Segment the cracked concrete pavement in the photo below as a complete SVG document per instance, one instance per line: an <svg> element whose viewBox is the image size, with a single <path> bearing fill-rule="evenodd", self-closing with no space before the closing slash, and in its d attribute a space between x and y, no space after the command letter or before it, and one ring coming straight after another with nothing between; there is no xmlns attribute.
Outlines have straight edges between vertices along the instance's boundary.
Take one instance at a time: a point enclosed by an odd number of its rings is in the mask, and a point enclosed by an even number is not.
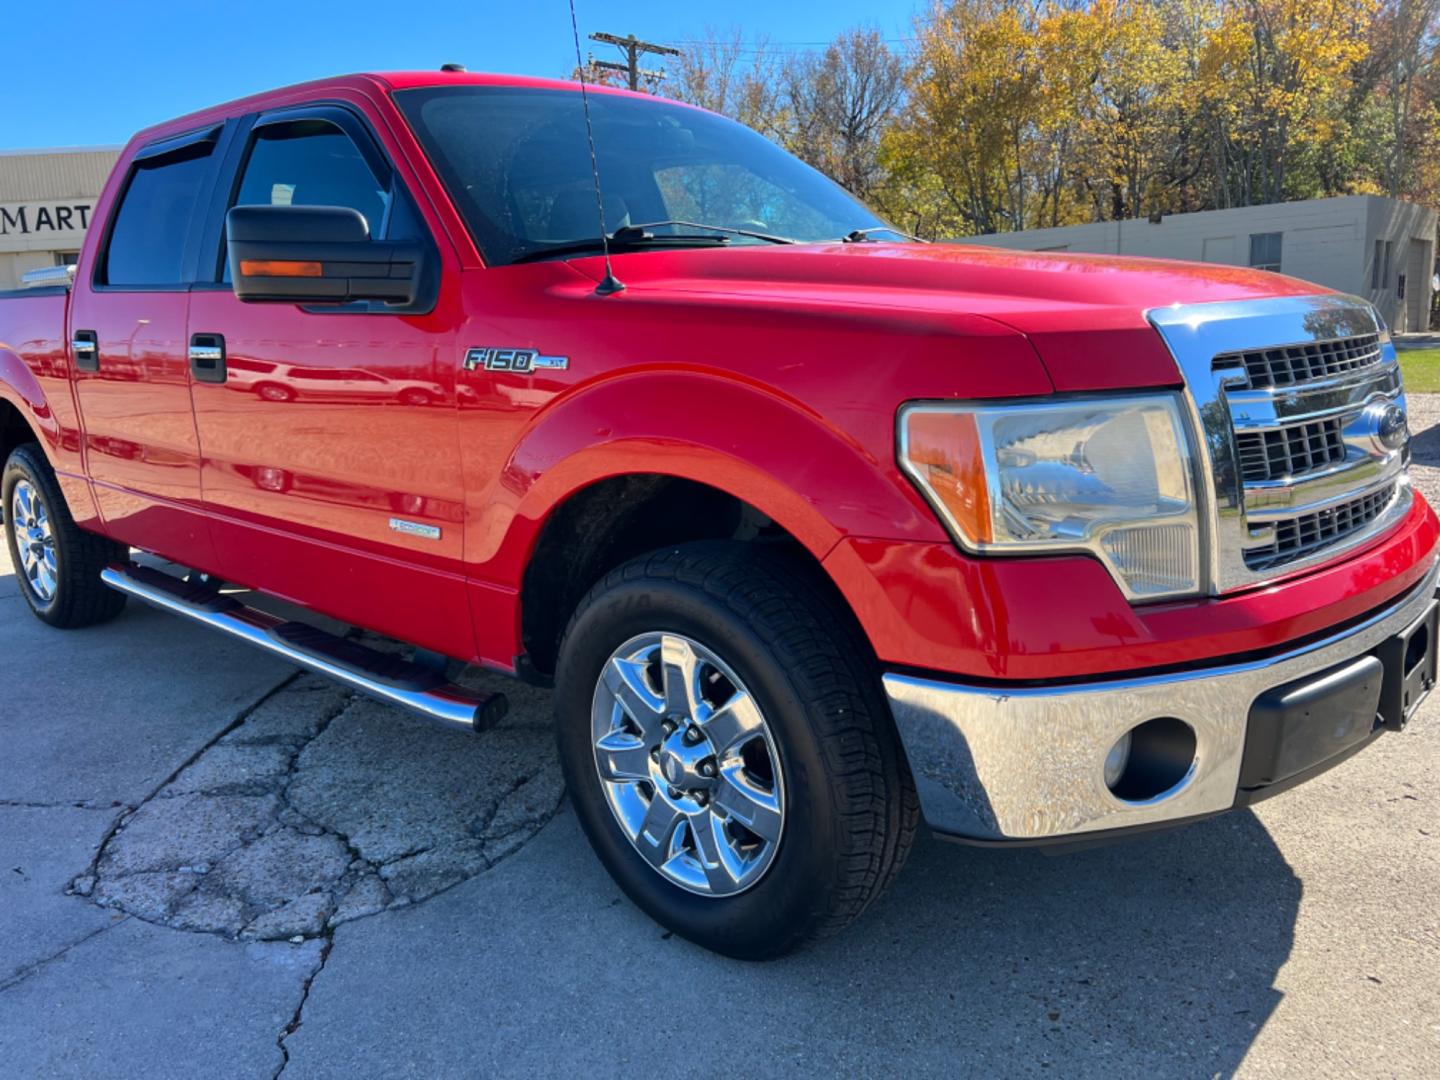
<svg viewBox="0 0 1440 1080"><path fill-rule="evenodd" d="M525 709L482 736L429 730L420 722L307 675L289 680L252 709L137 809L126 811L90 870L71 881L71 892L162 926L263 940L314 938L344 922L421 900L487 869L525 843L557 810L563 787L543 719Z"/></svg>
<svg viewBox="0 0 1440 1080"><path fill-rule="evenodd" d="M6 1076L272 1076L621 1075L663 1060L701 1062L742 1051L752 1075L812 1074L1433 1075L1440 1071L1440 796L1440 703L1428 703L1417 723L1314 782L1258 808L1150 839L1060 857L967 849L923 840L893 894L845 935L786 961L750 966L716 958L664 933L629 904L596 863L560 797L544 693L509 684L513 715L495 731L473 738L422 724L137 605L111 626L62 635L32 621L0 561L0 1061ZM1440 497L1440 398L1411 397L1419 486Z"/></svg>

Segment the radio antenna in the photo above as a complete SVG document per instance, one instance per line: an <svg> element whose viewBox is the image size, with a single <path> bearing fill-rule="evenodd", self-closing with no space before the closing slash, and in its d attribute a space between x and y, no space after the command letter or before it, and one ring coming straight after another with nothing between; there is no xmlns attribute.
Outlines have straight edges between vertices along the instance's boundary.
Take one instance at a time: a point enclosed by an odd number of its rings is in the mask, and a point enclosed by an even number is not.
<svg viewBox="0 0 1440 1080"><path fill-rule="evenodd" d="M574 0L569 0L578 76L580 84L592 170L605 266L605 277L595 290L597 294L604 296L620 292L627 287L615 277L612 269L599 170L588 100L587 86L576 17Z"/></svg>

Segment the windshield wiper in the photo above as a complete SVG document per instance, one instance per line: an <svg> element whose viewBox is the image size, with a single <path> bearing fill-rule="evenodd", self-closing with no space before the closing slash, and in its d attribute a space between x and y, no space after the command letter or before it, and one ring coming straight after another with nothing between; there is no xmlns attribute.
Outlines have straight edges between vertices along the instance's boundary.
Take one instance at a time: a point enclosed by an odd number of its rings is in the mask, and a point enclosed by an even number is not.
<svg viewBox="0 0 1440 1080"><path fill-rule="evenodd" d="M713 244L724 244L729 242L729 236L708 234L688 235L654 235L643 232L643 227L625 226L611 234L608 241L611 249L623 251L646 247L690 243ZM510 260L512 264L537 261L549 258L603 252L606 242L598 237L550 245L524 253Z"/></svg>
<svg viewBox="0 0 1440 1080"><path fill-rule="evenodd" d="M756 239L776 244L796 244L796 240L788 237L737 228L680 220L668 220L624 226L612 235L612 240L633 236L646 236L645 230L666 227L679 227L708 230L713 232ZM654 239L671 239L675 238L658 236Z"/></svg>
<svg viewBox="0 0 1440 1080"><path fill-rule="evenodd" d="M842 237L841 241L846 243L865 242L876 242L871 239L871 234L878 233L890 233L918 243L929 243L916 236L909 234L890 226L878 226L854 230Z"/></svg>

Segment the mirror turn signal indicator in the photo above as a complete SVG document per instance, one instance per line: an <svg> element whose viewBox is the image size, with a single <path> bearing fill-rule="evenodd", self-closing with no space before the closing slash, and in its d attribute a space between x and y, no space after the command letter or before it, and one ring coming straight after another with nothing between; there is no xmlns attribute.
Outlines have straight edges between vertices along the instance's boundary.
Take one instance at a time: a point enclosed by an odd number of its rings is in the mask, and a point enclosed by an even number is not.
<svg viewBox="0 0 1440 1080"><path fill-rule="evenodd" d="M314 261L275 260L241 260L240 267L242 275L256 277L311 277L318 278L323 276L322 263Z"/></svg>

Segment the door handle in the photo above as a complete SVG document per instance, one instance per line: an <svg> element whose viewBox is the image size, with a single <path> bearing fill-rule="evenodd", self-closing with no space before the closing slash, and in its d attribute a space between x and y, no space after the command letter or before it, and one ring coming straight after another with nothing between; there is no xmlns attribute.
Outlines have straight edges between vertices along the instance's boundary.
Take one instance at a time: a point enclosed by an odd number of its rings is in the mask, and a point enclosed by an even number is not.
<svg viewBox="0 0 1440 1080"><path fill-rule="evenodd" d="M226 356L224 338L220 334L198 333L191 336L188 353L191 373L196 381L219 384L226 383L227 377Z"/></svg>
<svg viewBox="0 0 1440 1080"><path fill-rule="evenodd" d="M91 330L75 330L72 334L71 348L76 370L91 372L99 371L98 334Z"/></svg>

